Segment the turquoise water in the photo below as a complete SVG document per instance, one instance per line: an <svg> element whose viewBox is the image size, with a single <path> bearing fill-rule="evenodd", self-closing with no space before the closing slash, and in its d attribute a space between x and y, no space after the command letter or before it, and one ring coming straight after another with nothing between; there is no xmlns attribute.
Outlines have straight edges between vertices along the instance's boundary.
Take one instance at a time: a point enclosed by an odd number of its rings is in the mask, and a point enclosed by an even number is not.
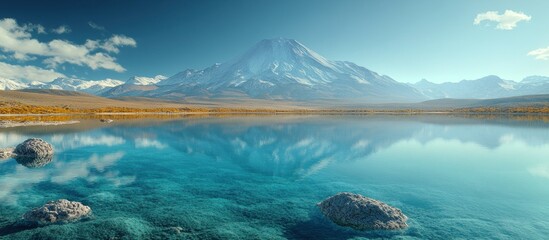
<svg viewBox="0 0 549 240"><path fill-rule="evenodd" d="M31 169L18 164L15 160L0 160L0 239L322 239L350 239L373 238L418 239L480 238L489 239L547 239L549 235L549 123L503 119L485 120L438 116L266 116L187 119L166 121L118 121L113 124L84 130L66 126L0 130L0 147L13 146L30 137L40 137L53 144L56 154L52 162L41 168ZM401 231L377 231L363 232L337 226L326 220L315 206L317 202L341 191L350 191L383 201L402 210L409 218L409 228ZM93 219L74 223L36 228L21 228L16 223L27 210L59 197L81 202L93 208Z"/></svg>

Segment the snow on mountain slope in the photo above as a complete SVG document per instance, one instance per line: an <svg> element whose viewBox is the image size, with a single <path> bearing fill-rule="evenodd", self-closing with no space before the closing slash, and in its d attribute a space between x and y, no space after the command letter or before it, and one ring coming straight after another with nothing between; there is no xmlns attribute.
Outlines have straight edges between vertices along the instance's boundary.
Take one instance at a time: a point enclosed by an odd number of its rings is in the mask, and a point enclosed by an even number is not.
<svg viewBox="0 0 549 240"><path fill-rule="evenodd" d="M152 77L144 77L134 76L127 80L125 84L140 85L153 85L158 83L163 80L167 79L168 78L162 75L157 75L157 76L150 78Z"/></svg>
<svg viewBox="0 0 549 240"><path fill-rule="evenodd" d="M539 76L532 76L524 78L523 80L519 82L510 80L504 80L497 76L493 75L474 80L465 80L455 83L448 82L437 84L424 80L410 85L417 89L423 94L430 99L451 98L482 99L486 99L540 94L549 94L549 77Z"/></svg>
<svg viewBox="0 0 549 240"><path fill-rule="evenodd" d="M127 84L124 84L117 86L107 89L101 93L100 94L101 96L110 97L116 97L137 96L145 96L145 93L154 90L158 88L156 85L143 85Z"/></svg>
<svg viewBox="0 0 549 240"><path fill-rule="evenodd" d="M254 98L306 100L319 99L353 99L367 102L408 101L419 101L424 99L423 95L415 89L405 84L399 83L387 76L383 76L350 62L328 60L300 43L291 39L278 38L274 39L263 40L239 57L222 64L216 64L203 70L195 70L189 69L179 73L159 83L159 88L146 94L150 96L178 98L189 96L221 97L226 96L241 96Z"/></svg>
<svg viewBox="0 0 549 240"><path fill-rule="evenodd" d="M525 78L519 83L526 85L526 84L533 85L538 85L549 84L549 77L543 76L530 76Z"/></svg>
<svg viewBox="0 0 549 240"><path fill-rule="evenodd" d="M123 84L125 82L121 81L112 79L96 80L85 80L70 78L58 78L53 81L46 83L35 83L30 85L29 88L44 89L69 90L67 91L79 91L94 94L98 94L107 89Z"/></svg>
<svg viewBox="0 0 549 240"><path fill-rule="evenodd" d="M412 85L414 87L430 99L449 98L466 98L483 99L504 97L513 96L520 84L514 81L501 79L497 76L493 75L474 80L465 80L455 83L449 82L437 84L424 80Z"/></svg>
<svg viewBox="0 0 549 240"><path fill-rule="evenodd" d="M23 89L28 87L28 84L20 82L5 78L0 77L0 90L14 90Z"/></svg>
<svg viewBox="0 0 549 240"><path fill-rule="evenodd" d="M153 77L144 77L134 76L130 78L123 84L116 86L110 88L105 90L100 93L101 96L110 97L138 96L145 96L146 93L158 88L156 85L167 79L167 77L160 75Z"/></svg>
<svg viewBox="0 0 549 240"><path fill-rule="evenodd" d="M549 77L541 76L530 76L525 78L518 84L520 84L517 89L517 92L521 95L545 94L549 94Z"/></svg>
<svg viewBox="0 0 549 240"><path fill-rule="evenodd" d="M187 97L222 98L226 97L237 98L279 99L297 101L324 100L353 101L357 103L388 102L416 102L429 99L452 98L483 99L538 94L549 94L549 77L537 76L528 77L519 82L501 79L497 76L489 76L474 80L465 80L455 83L448 82L439 84L423 80L414 84L405 84L350 62L328 60L297 41L291 39L278 38L261 41L238 57L221 64L217 63L207 68L201 70L187 69L168 78L161 75L153 77L133 77L124 82L111 79L92 81L69 78L60 78L48 83L35 82L30 84L0 78L0 89L19 89L23 88L56 89L78 91L109 97L134 96L174 99L182 99Z"/></svg>

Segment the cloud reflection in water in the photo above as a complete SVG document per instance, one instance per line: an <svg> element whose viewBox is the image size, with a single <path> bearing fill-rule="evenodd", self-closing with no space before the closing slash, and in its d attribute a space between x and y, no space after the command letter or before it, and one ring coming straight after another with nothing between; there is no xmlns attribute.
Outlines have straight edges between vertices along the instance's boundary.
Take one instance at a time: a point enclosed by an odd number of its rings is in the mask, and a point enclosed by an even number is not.
<svg viewBox="0 0 549 240"><path fill-rule="evenodd" d="M89 182L96 182L103 179L116 186L130 184L135 180L135 176L121 176L118 171L111 171L107 169L112 166L124 156L124 152L121 151L102 155L94 154L86 159L80 159L69 161L61 161L57 160L45 168L37 169L30 169L21 165L16 165L14 171L6 174L0 175L0 201L12 204L16 204L18 197L18 193L28 190L38 183L49 182L57 184L67 184L72 181L78 179L83 179Z"/></svg>

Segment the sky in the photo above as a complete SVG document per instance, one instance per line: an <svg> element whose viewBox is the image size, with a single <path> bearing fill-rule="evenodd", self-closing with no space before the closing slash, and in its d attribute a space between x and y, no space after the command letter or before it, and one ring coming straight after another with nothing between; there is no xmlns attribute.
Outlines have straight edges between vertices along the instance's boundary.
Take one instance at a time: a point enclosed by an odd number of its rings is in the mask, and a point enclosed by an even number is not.
<svg viewBox="0 0 549 240"><path fill-rule="evenodd" d="M543 0L468 0L450 1L428 0L309 0L267 0L137 1L47 1L6 0L0 7L0 77L24 81L50 81L57 77L69 77L92 80L109 78L123 80L133 76L173 75L188 68L201 69L236 58L260 40L279 37L295 39L328 59L350 61L401 82L413 83L425 79L434 82L455 82L465 79L476 79L489 75L497 75L505 79L518 80L531 75L549 76L549 1Z"/></svg>

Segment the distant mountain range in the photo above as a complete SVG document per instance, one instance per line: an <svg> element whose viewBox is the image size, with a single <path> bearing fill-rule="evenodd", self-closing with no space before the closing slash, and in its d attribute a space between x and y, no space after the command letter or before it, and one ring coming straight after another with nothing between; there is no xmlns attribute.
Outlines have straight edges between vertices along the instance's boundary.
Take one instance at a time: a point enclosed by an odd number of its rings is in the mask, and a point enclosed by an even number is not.
<svg viewBox="0 0 549 240"><path fill-rule="evenodd" d="M217 64L202 70L188 69L168 78L160 75L153 77L132 77L125 82L113 79L97 80L84 80L69 78L59 78L47 83L34 82L29 84L0 77L0 90L31 89L51 89L79 91L106 97L144 97L180 100L187 98L243 98L298 101L329 100L370 103L407 102L419 102L432 99L450 98L469 99L486 99L549 93L549 77L537 76L528 77L519 82L500 78L496 76L489 76L475 80L465 80L455 83L434 83L424 80L414 84L407 84L398 82L388 76L382 75L350 62L328 60L295 40L276 38L261 41L239 57L225 63Z"/></svg>
<svg viewBox="0 0 549 240"><path fill-rule="evenodd" d="M531 76L523 79L522 81L518 82L510 80L504 80L494 75L475 80L465 80L455 83L446 82L446 83L437 84L424 80L410 85L420 91L423 95L429 99L453 98L470 99L488 99L526 95L545 94L549 93L549 77L537 76Z"/></svg>
<svg viewBox="0 0 549 240"><path fill-rule="evenodd" d="M5 78L0 77L0 90L13 90L24 89L29 87L29 85L24 83L20 82Z"/></svg>
<svg viewBox="0 0 549 240"><path fill-rule="evenodd" d="M122 81L112 79L98 80L85 80L70 78L59 78L55 79L51 82L44 83L42 82L33 82L29 84L3 78L0 78L0 90L7 90L30 89L50 89L57 90L76 91L99 95L103 92L120 85L125 83Z"/></svg>
<svg viewBox="0 0 549 240"><path fill-rule="evenodd" d="M223 64L217 64L202 70L188 69L158 83L156 88L149 88L137 87L127 84L103 95L108 97L135 96L157 97L172 99L180 99L192 97L221 98L225 97L271 99L295 100L302 101L324 99L344 99L368 102L393 101L418 101L424 99L423 95L411 86L396 81L387 76L383 76L350 62L334 61L328 60L294 40L277 38L277 39L263 40L239 57Z"/></svg>

